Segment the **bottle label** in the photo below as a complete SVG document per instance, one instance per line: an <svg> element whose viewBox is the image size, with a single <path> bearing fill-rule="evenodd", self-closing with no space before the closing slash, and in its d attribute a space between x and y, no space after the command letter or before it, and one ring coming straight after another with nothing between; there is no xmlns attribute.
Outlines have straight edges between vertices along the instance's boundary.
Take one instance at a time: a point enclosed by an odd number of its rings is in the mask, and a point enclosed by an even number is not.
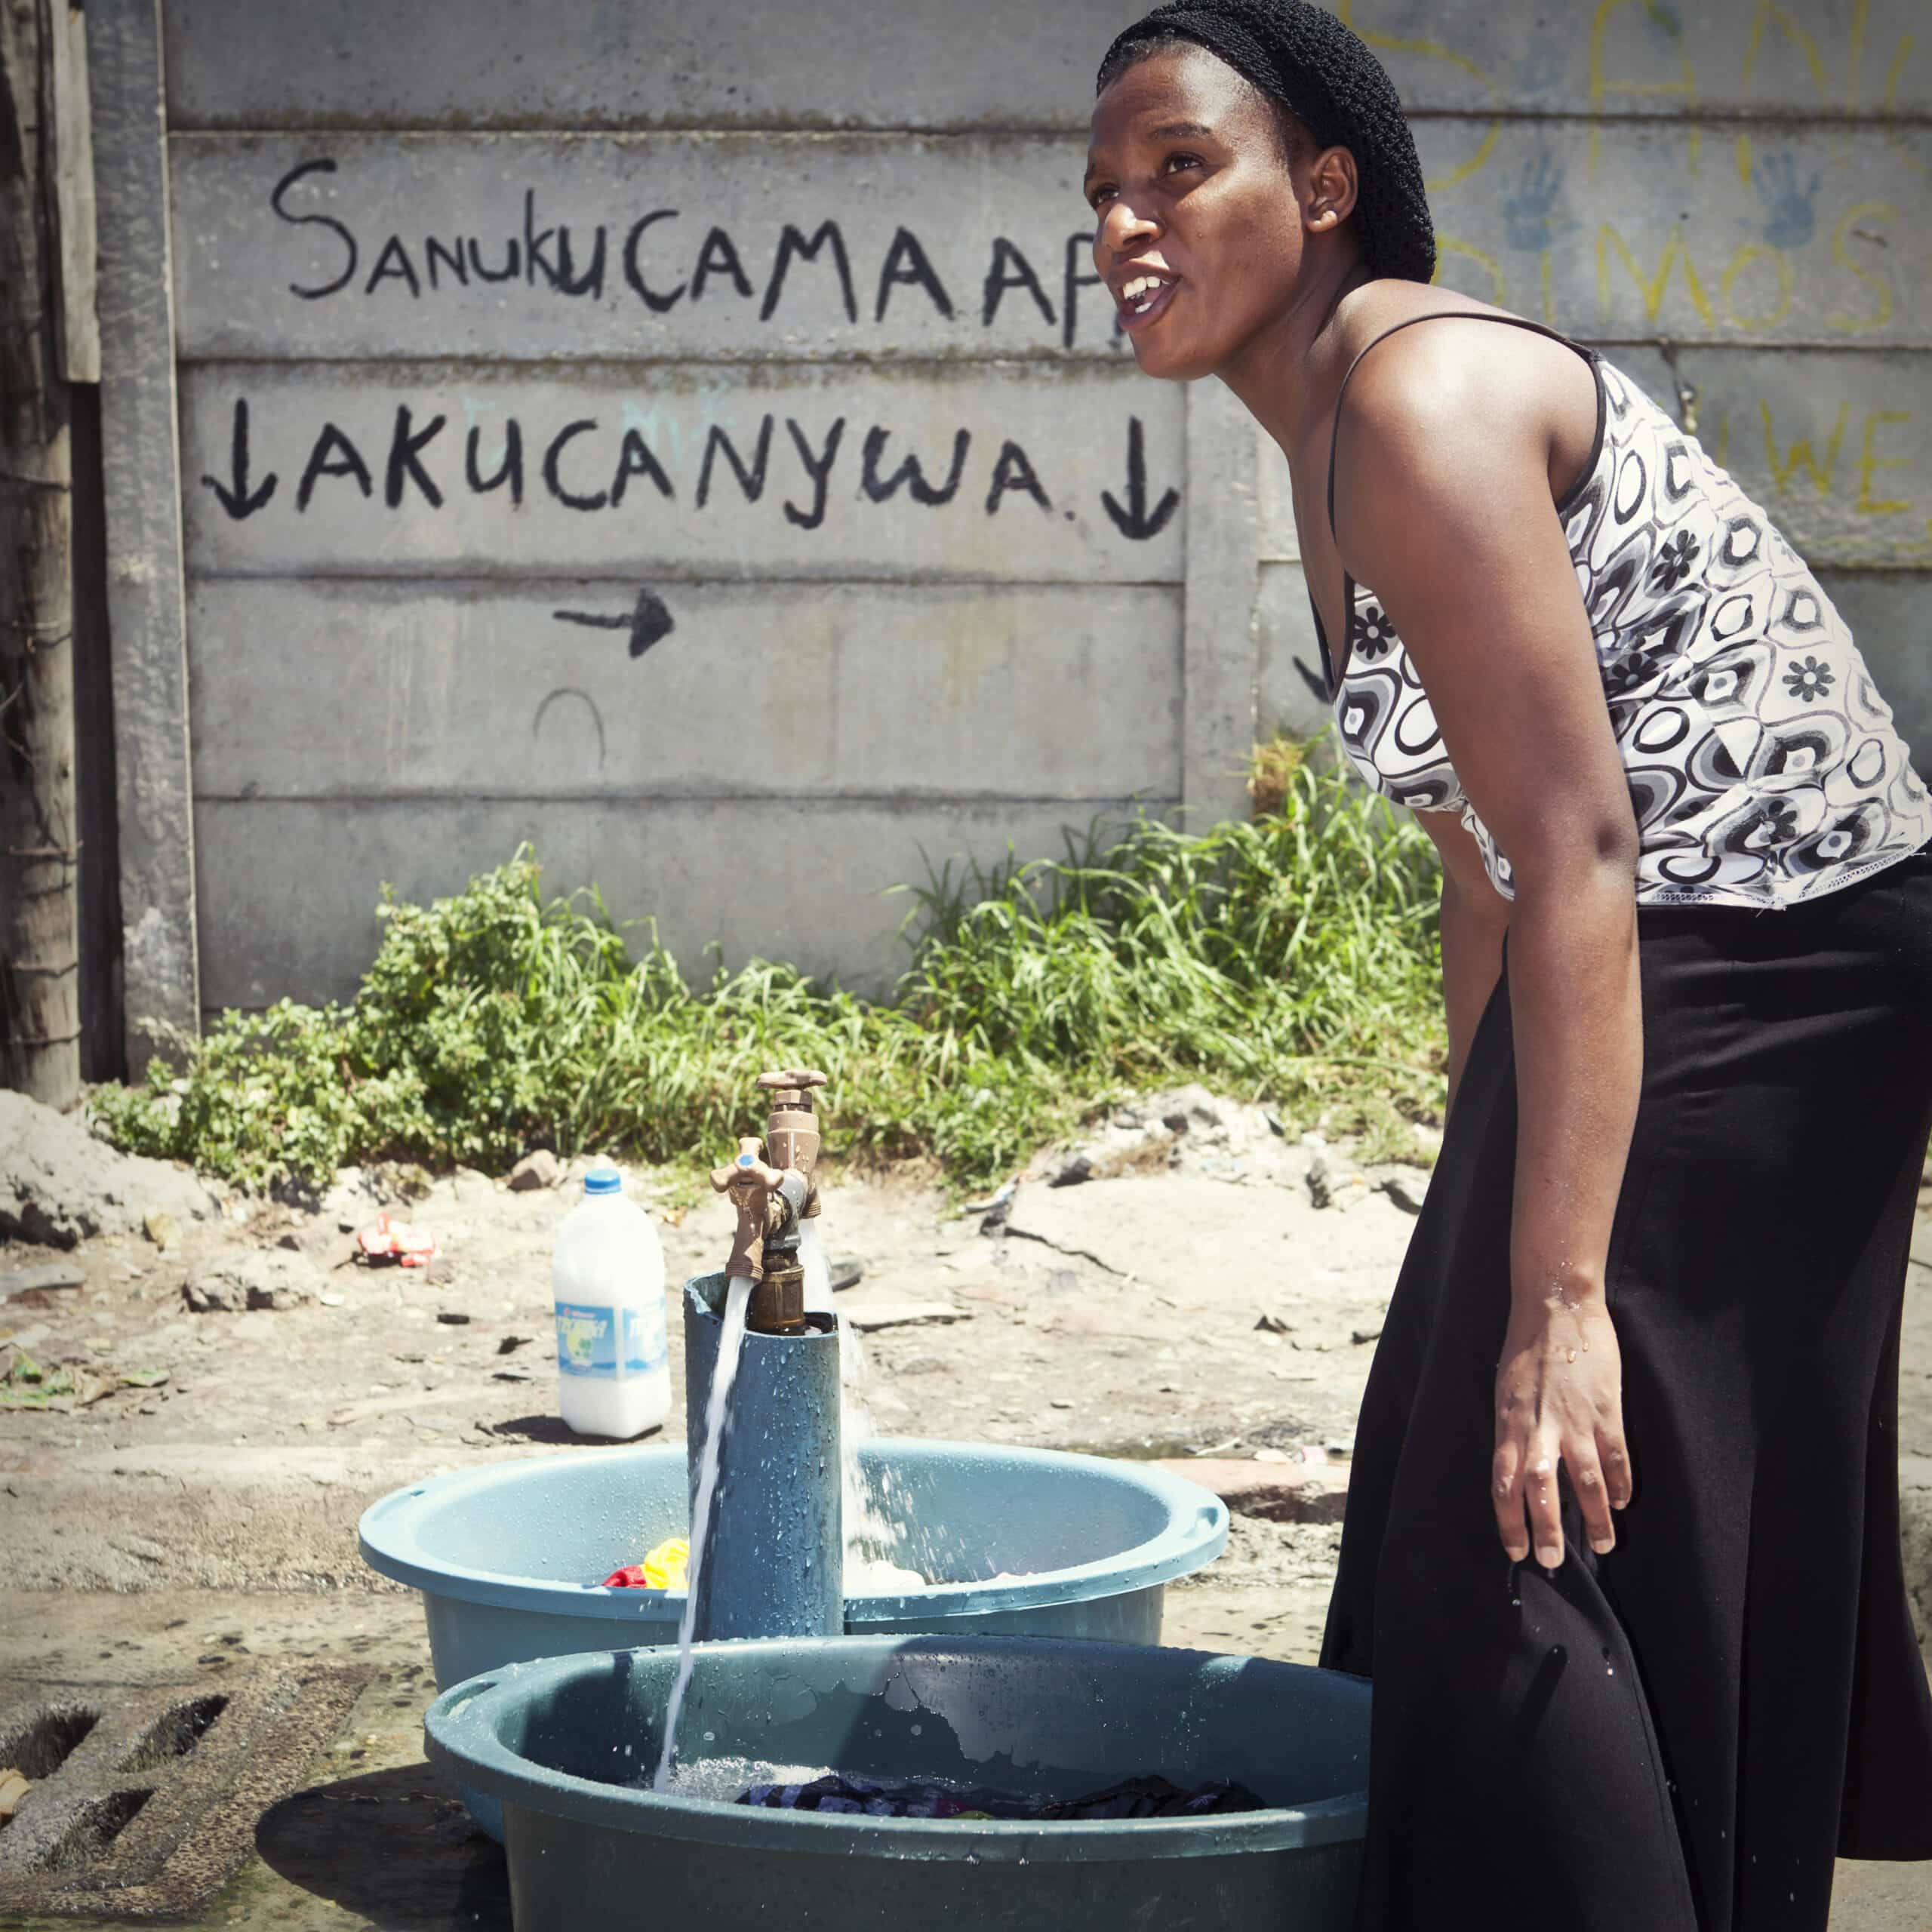
<svg viewBox="0 0 1932 1932"><path fill-rule="evenodd" d="M629 1375L641 1375L654 1370L666 1361L668 1346L662 1304L648 1309L626 1306L622 1312L625 1371Z"/></svg>
<svg viewBox="0 0 1932 1932"><path fill-rule="evenodd" d="M564 1375L610 1380L617 1377L618 1325L612 1307L559 1302L555 1308L559 1372Z"/></svg>
<svg viewBox="0 0 1932 1932"><path fill-rule="evenodd" d="M558 1364L561 1374L609 1380L648 1373L666 1359L667 1346L661 1312L653 1320L653 1311L574 1303L555 1304Z"/></svg>

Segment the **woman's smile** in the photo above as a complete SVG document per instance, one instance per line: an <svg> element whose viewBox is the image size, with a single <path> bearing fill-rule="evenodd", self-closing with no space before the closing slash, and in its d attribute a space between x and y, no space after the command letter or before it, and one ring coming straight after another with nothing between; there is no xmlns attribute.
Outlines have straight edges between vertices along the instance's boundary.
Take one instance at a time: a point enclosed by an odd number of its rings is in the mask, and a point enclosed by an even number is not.
<svg viewBox="0 0 1932 1932"><path fill-rule="evenodd" d="M1146 329L1168 309L1180 285L1180 278L1164 270L1155 271L1132 266L1118 278L1115 294L1124 328L1135 333Z"/></svg>

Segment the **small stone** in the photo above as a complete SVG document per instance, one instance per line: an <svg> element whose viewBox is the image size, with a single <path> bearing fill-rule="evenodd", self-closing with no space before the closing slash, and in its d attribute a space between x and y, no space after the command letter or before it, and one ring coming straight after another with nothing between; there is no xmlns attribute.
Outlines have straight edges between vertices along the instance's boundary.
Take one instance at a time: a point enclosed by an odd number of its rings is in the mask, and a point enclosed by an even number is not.
<svg viewBox="0 0 1932 1932"><path fill-rule="evenodd" d="M518 1335L506 1335L500 1339L497 1352L499 1355L507 1355L512 1353L519 1347L528 1344L532 1338ZM419 1357L414 1359L422 1359Z"/></svg>
<svg viewBox="0 0 1932 1932"><path fill-rule="evenodd" d="M1057 1411L1071 1411L1075 1405L1071 1399L1064 1398L1054 1398L1051 1400L1050 1406Z"/></svg>
<svg viewBox="0 0 1932 1932"><path fill-rule="evenodd" d="M285 1311L315 1301L321 1275L313 1263L298 1254L275 1249L230 1254L206 1265L183 1286L183 1300L192 1312L230 1312L243 1309Z"/></svg>
<svg viewBox="0 0 1932 1932"><path fill-rule="evenodd" d="M493 1372L493 1380L515 1383L528 1383L534 1379L532 1371L528 1369L518 1367L499 1369Z"/></svg>
<svg viewBox="0 0 1932 1932"><path fill-rule="evenodd" d="M85 1285L85 1276L80 1269L70 1263L57 1263L11 1269L0 1274L0 1300L34 1291L53 1291L79 1288Z"/></svg>
<svg viewBox="0 0 1932 1932"><path fill-rule="evenodd" d="M472 1321L472 1317L468 1313L453 1309L444 1309L437 1311L436 1319L439 1324L454 1326L468 1325Z"/></svg>
<svg viewBox="0 0 1932 1932"><path fill-rule="evenodd" d="M1328 1208L1334 1201L1334 1190L1331 1171L1325 1152L1318 1149L1311 1160L1305 1179L1312 1205L1318 1211Z"/></svg>
<svg viewBox="0 0 1932 1932"><path fill-rule="evenodd" d="M1091 1179L1093 1174L1093 1162L1084 1153L1073 1155L1065 1161L1048 1183L1048 1187L1057 1189L1081 1183Z"/></svg>
<svg viewBox="0 0 1932 1932"><path fill-rule="evenodd" d="M540 1149L532 1151L515 1164L507 1180L509 1189L518 1192L533 1191L555 1186L565 1170L555 1155L548 1149Z"/></svg>
<svg viewBox="0 0 1932 1932"><path fill-rule="evenodd" d="M164 1211L149 1212L143 1217L143 1229L149 1239L164 1253L179 1244L178 1226L172 1215Z"/></svg>
<svg viewBox="0 0 1932 1932"><path fill-rule="evenodd" d="M291 1232L285 1232L278 1238L276 1244L278 1248L287 1251L300 1252L300 1243L297 1237Z"/></svg>

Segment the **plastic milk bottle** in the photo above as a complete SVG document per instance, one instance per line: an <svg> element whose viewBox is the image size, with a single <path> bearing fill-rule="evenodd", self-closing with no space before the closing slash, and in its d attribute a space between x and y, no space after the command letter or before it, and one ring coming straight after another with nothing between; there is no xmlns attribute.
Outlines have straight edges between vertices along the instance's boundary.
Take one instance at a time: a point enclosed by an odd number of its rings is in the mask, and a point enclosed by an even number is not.
<svg viewBox="0 0 1932 1932"><path fill-rule="evenodd" d="M622 1194L622 1176L612 1167L593 1168L585 1177L583 1198L561 1220L554 1247L553 1281L561 1415L565 1424L576 1433L627 1441L663 1424L670 1404L664 1293L665 1266L657 1233L647 1212Z"/></svg>

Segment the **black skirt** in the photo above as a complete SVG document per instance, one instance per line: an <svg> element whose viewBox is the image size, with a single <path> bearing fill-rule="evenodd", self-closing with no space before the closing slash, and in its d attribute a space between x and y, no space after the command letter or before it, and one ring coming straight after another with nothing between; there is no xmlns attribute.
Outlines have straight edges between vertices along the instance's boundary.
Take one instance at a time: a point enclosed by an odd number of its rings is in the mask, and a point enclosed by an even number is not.
<svg viewBox="0 0 1932 1932"><path fill-rule="evenodd" d="M1489 1496L1495 1371L1506 1326L1517 1115L1507 967L1474 1038L1435 1172L1395 1288L1364 1396L1323 1663L1374 1678L1370 1810L1361 1932L1473 1925L1500 1932L1825 1932L1835 1857L1932 1859L1932 1700L1909 1617L1900 1553L1896 1429L1900 1315L1918 1189L1932 1121L1932 846L1820 900L1783 912L1658 907L1638 914L1644 1047L1641 1097L1609 1249L1607 1294L1620 1340L1635 1493L1609 1556L1592 1554L1565 1482L1566 1560L1553 1574L1501 1550Z"/></svg>

